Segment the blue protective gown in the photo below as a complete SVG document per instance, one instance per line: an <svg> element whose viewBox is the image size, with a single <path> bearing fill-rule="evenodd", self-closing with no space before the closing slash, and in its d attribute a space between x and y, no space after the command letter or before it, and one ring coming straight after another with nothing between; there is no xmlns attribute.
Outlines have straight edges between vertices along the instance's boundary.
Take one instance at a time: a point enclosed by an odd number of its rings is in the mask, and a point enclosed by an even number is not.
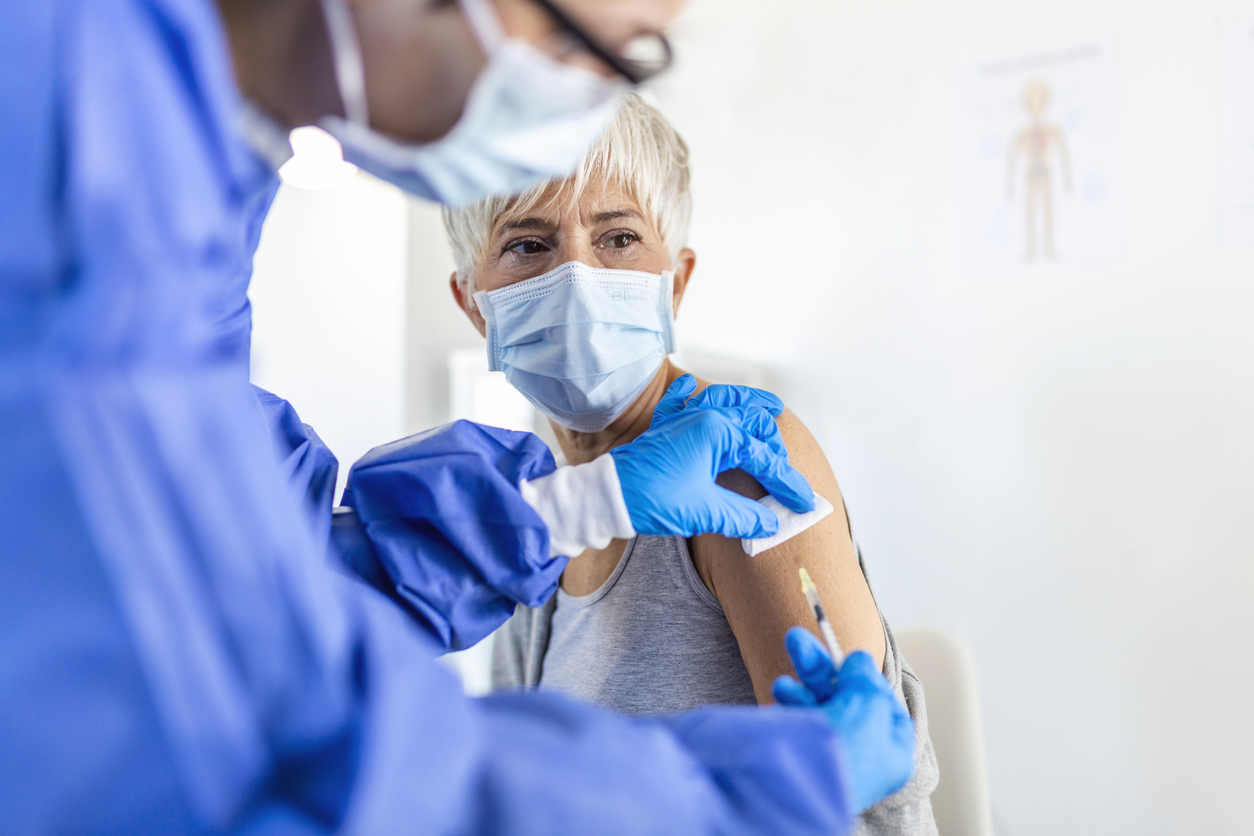
<svg viewBox="0 0 1254 836"><path fill-rule="evenodd" d="M255 240L255 209L273 194L273 177L243 146L232 127L238 107L223 32L209 0L7 0L0 4L0 510L0 832L24 833L260 832L275 833L838 833L850 823L838 741L824 720L807 711L711 710L658 721L630 721L554 695L506 695L469 701L436 662L438 624L425 625L364 585L326 570L320 533L274 451L248 375L247 310L238 308ZM492 572L448 561L465 593L512 572L519 577L492 590L523 596L549 584L553 563L504 555ZM368 524L386 533L411 512L357 496ZM461 630L459 609L436 606L450 636ZM387 482L395 464L383 453L373 472ZM442 575L410 571L410 583L439 583ZM440 590L418 591L417 601L446 601ZM320 463L307 462L312 485Z"/></svg>

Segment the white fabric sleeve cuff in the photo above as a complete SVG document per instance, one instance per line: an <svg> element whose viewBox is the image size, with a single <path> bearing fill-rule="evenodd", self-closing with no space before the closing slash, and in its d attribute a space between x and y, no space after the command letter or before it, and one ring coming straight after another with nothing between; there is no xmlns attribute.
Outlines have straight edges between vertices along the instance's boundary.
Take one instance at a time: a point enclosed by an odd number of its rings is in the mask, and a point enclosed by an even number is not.
<svg viewBox="0 0 1254 836"><path fill-rule="evenodd" d="M554 473L534 480L520 482L521 496L542 518L549 530L551 555L577 556L588 548L599 549L606 547L614 537L625 539L636 535L623 496L613 456L607 453L586 464L559 467Z"/></svg>

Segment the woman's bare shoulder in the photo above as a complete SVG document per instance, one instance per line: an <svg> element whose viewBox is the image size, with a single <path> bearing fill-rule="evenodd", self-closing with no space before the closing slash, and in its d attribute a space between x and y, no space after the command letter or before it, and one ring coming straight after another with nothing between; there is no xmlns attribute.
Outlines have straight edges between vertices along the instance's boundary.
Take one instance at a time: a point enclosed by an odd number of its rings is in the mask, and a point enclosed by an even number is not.
<svg viewBox="0 0 1254 836"><path fill-rule="evenodd" d="M776 419L782 439L788 451L790 463L810 479L825 476L829 478L835 487L835 477L828 460L817 440L806 425L790 410L786 409ZM811 469L816 471L812 476Z"/></svg>

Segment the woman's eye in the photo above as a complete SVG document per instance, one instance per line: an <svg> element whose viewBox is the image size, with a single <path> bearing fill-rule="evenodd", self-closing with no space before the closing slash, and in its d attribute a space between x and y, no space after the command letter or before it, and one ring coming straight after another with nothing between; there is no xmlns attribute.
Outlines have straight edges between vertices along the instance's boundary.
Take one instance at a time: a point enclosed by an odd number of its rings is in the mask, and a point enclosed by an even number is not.
<svg viewBox="0 0 1254 836"><path fill-rule="evenodd" d="M528 255L533 255L542 253L547 249L543 242L535 240L528 240L517 242L506 249L519 254Z"/></svg>
<svg viewBox="0 0 1254 836"><path fill-rule="evenodd" d="M606 243L611 248L624 248L641 239L633 233L618 233L607 239Z"/></svg>

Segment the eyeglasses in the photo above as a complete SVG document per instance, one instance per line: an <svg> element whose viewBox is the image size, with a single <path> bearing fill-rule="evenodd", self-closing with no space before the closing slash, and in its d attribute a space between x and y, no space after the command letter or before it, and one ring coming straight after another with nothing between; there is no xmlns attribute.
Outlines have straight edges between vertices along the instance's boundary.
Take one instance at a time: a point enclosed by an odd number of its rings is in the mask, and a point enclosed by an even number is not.
<svg viewBox="0 0 1254 836"><path fill-rule="evenodd" d="M575 38L581 46L632 84L638 85L660 74L670 67L673 61L673 51L669 40L662 33L652 33L636 36L618 53L606 47L589 33L551 0L534 0L564 31Z"/></svg>

